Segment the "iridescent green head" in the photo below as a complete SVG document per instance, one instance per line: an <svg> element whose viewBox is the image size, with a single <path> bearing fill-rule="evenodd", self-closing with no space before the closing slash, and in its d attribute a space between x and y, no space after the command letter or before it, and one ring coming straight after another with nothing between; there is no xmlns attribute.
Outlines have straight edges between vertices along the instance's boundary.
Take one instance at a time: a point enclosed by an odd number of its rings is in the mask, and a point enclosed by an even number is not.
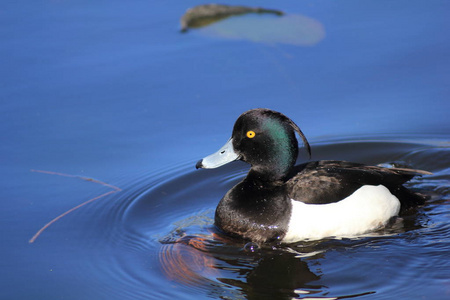
<svg viewBox="0 0 450 300"><path fill-rule="evenodd" d="M310 147L308 142L298 126L291 120L283 114L267 109L260 108L247 111L239 116L234 126L231 139L217 152L199 161L196 166L198 168L215 168L232 161L240 159L252 165L249 175L262 181L273 182L284 179L293 167L296 161L298 153L298 142L295 135L296 131L302 139L307 151L311 155Z"/></svg>
<svg viewBox="0 0 450 300"><path fill-rule="evenodd" d="M305 137L297 125L291 120L283 114L267 109L253 109L242 114L235 123L232 135L233 146L234 150L240 159L252 165L252 171L257 173L261 177L269 177L268 180L279 180L284 178L289 172L295 164L298 154L298 142L295 135L296 131L302 139L309 154L310 154L310 147Z"/></svg>

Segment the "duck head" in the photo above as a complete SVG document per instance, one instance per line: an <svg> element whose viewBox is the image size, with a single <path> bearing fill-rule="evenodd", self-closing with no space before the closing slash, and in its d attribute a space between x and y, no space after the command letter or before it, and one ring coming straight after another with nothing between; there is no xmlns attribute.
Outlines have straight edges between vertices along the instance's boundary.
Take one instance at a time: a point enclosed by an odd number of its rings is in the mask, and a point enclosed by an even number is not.
<svg viewBox="0 0 450 300"><path fill-rule="evenodd" d="M296 131L302 139L307 151L311 155L309 143L298 126L294 122L284 115L278 112L272 110L259 108L250 110L241 114L235 123L231 137L226 144L215 153L204 158L196 163L196 168L216 168L232 161L239 160L245 161L251 165L249 176L253 176L262 181L272 181L283 180L294 166L298 155L298 142L295 135Z"/></svg>

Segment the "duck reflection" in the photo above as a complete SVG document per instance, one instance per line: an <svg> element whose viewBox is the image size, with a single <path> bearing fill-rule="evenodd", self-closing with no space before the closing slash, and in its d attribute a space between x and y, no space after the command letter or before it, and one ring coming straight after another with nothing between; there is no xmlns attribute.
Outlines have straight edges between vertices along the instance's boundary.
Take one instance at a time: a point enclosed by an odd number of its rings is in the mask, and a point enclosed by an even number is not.
<svg viewBox="0 0 450 300"><path fill-rule="evenodd" d="M320 275L312 271L305 260L301 258L289 248L276 248L272 247L256 249L254 247L242 248L242 244L238 244L234 241L212 232L211 235L197 236L186 236L170 241L163 241L159 257L162 270L169 279L190 286L205 289L212 296L220 298L229 296L248 299L291 299L297 297L301 294L313 294L320 293L325 287L316 282L320 279ZM320 258L322 254L316 254L314 258Z"/></svg>
<svg viewBox="0 0 450 300"><path fill-rule="evenodd" d="M230 278L218 278L219 281L240 288L246 299L262 299L263 297L269 299L291 299L299 296L298 293L316 293L322 291L322 286L318 284L313 284L313 282L319 280L320 276L311 271L307 263L294 255L287 253L279 253L265 255L259 258L255 257L256 261L254 268L244 269L240 269L240 274L243 280ZM232 266L234 262L232 260L227 262Z"/></svg>

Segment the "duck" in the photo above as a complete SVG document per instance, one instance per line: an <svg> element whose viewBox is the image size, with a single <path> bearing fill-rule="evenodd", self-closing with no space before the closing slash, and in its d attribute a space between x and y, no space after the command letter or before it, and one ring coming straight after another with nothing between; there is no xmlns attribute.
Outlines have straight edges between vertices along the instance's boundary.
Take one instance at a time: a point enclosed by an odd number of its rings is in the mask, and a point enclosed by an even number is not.
<svg viewBox="0 0 450 300"><path fill-rule="evenodd" d="M331 160L309 161L295 166L300 149L295 133L302 139L306 151L311 158L311 147L304 134L294 122L282 113L263 108L247 110L239 116L234 125L231 137L218 151L196 162L196 169L213 169L234 161L240 160L250 164L250 169L244 179L229 190L220 201L215 211L214 224L220 231L228 236L238 238L257 243L274 243L287 244L302 241L330 238L347 238L356 237L385 227L402 212L416 206L424 204L426 196L408 189L402 185L416 176L432 174L426 171L406 168L371 166L354 162Z"/></svg>

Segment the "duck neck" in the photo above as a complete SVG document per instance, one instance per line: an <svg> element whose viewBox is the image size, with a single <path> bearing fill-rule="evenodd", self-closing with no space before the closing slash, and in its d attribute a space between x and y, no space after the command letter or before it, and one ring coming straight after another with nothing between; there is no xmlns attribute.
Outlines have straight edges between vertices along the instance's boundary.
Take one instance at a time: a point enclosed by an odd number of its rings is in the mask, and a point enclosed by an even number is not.
<svg viewBox="0 0 450 300"><path fill-rule="evenodd" d="M295 164L298 152L298 148L290 147L289 146L283 147L279 146L272 148L276 150L274 155L270 157L263 158L257 159L258 163L254 163L251 168L248 174L249 179L265 182L285 181Z"/></svg>
<svg viewBox="0 0 450 300"><path fill-rule="evenodd" d="M251 168L247 176L247 180L258 182L260 184L265 186L270 185L278 185L285 182L285 180L291 168L285 169L287 170L282 169L272 168L263 168L259 166Z"/></svg>

